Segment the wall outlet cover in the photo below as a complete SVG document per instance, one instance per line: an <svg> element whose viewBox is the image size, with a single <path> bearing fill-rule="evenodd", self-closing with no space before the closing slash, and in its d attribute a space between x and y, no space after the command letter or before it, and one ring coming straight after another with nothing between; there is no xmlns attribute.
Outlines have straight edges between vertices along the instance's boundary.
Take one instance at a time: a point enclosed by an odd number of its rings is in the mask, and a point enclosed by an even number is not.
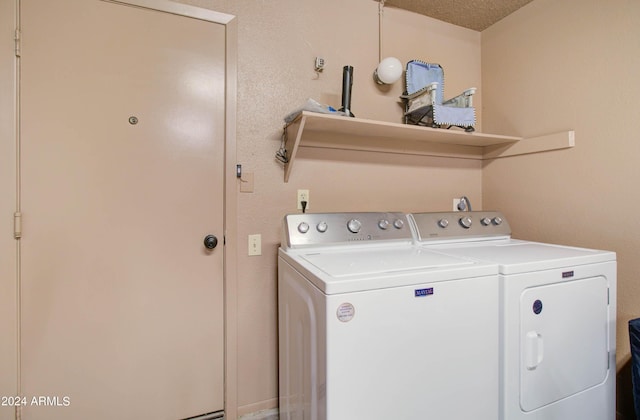
<svg viewBox="0 0 640 420"><path fill-rule="evenodd" d="M248 255L251 256L256 256L261 255L261 235L259 234L253 234L248 236Z"/></svg>

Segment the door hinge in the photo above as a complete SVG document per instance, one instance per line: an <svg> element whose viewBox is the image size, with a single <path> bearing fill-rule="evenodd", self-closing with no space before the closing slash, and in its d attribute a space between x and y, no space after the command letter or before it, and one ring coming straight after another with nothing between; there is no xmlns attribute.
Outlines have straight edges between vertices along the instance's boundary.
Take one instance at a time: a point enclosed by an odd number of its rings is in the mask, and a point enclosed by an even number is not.
<svg viewBox="0 0 640 420"><path fill-rule="evenodd" d="M14 215L14 238L19 240L22 236L22 214L19 212L15 212Z"/></svg>
<svg viewBox="0 0 640 420"><path fill-rule="evenodd" d="M15 39L15 53L16 57L20 57L21 55L20 31L21 30L17 29L15 31L14 41Z"/></svg>

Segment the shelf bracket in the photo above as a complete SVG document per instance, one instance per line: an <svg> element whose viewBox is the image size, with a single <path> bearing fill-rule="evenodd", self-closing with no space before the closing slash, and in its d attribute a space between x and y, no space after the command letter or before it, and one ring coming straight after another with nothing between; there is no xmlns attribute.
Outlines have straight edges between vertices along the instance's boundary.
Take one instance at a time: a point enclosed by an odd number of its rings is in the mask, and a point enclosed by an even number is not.
<svg viewBox="0 0 640 420"><path fill-rule="evenodd" d="M303 115L301 118L295 120L284 128L285 130L285 149L288 155L288 162L284 166L284 183L288 182L292 168L294 162L297 154L307 117Z"/></svg>
<svg viewBox="0 0 640 420"><path fill-rule="evenodd" d="M504 145L485 146L483 156L483 160L507 157L541 152L555 150L570 148L575 146L575 132L571 130L547 135L530 138L526 138L516 143Z"/></svg>

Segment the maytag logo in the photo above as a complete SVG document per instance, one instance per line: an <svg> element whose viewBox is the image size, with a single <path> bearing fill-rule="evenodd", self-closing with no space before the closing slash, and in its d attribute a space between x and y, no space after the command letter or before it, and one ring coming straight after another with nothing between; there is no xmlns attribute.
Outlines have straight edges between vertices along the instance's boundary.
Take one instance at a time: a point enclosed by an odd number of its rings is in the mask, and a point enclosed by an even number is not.
<svg viewBox="0 0 640 420"><path fill-rule="evenodd" d="M434 289L432 288L426 288L422 289L415 289L414 294L415 297L423 297L431 295L435 294L434 293Z"/></svg>
<svg viewBox="0 0 640 420"><path fill-rule="evenodd" d="M562 273L562 278L570 278L574 276L574 271L567 271Z"/></svg>

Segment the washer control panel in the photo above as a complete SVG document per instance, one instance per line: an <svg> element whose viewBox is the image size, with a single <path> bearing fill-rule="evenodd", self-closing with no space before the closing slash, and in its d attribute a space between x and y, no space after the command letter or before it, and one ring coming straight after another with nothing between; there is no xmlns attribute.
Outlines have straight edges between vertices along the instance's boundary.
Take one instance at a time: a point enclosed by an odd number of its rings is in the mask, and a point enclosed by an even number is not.
<svg viewBox="0 0 640 420"><path fill-rule="evenodd" d="M425 241L443 239L451 239L475 237L511 236L511 229L503 214L496 211L473 211L471 212L416 213L410 214L409 217L416 233L418 241Z"/></svg>
<svg viewBox="0 0 640 420"><path fill-rule="evenodd" d="M385 241L412 240L412 234L406 214L398 212L389 213L375 212L364 212L360 213L315 213L293 214L285 216L284 223L284 235L282 244L290 248L305 246L337 244L371 241Z"/></svg>

